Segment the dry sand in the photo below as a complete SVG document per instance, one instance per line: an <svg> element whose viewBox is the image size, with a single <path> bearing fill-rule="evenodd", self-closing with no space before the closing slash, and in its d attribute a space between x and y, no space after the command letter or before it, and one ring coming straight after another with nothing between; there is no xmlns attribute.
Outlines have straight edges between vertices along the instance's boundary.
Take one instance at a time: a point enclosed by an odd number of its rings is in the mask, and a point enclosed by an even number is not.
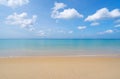
<svg viewBox="0 0 120 79"><path fill-rule="evenodd" d="M0 58L0 79L120 79L120 58L106 57L24 57L20 58Z"/></svg>

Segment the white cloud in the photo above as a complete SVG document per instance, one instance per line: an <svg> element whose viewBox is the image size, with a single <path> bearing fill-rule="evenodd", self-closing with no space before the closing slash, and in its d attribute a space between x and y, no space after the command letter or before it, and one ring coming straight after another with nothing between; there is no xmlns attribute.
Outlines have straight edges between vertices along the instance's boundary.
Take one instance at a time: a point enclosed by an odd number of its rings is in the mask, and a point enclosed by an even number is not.
<svg viewBox="0 0 120 79"><path fill-rule="evenodd" d="M35 31L36 29L32 27L28 29L30 30L28 31Z"/></svg>
<svg viewBox="0 0 120 79"><path fill-rule="evenodd" d="M110 34L114 32L114 31L110 29L103 32L98 33L100 34Z"/></svg>
<svg viewBox="0 0 120 79"><path fill-rule="evenodd" d="M5 19L7 19L6 23L9 24L13 25L17 25L23 28L29 28L36 22L37 16L35 15L32 16L32 18L28 18L28 14L24 12L20 14L15 13L11 15L10 15Z"/></svg>
<svg viewBox="0 0 120 79"><path fill-rule="evenodd" d="M113 33L113 30L106 30L105 33Z"/></svg>
<svg viewBox="0 0 120 79"><path fill-rule="evenodd" d="M63 3L59 3L55 2L51 16L52 18L57 19L65 19L78 18L83 18L83 15L79 13L76 9L72 8L65 9L64 8L67 6ZM62 11L58 11L61 9L63 9L65 10Z"/></svg>
<svg viewBox="0 0 120 79"><path fill-rule="evenodd" d="M95 14L91 15L90 15L84 20L87 21L94 21L107 18L115 18L120 17L120 10L119 9L115 9L111 11L110 12L107 8L103 8L97 11L96 12Z"/></svg>
<svg viewBox="0 0 120 79"><path fill-rule="evenodd" d="M74 33L73 32L72 30L67 32L70 34Z"/></svg>
<svg viewBox="0 0 120 79"><path fill-rule="evenodd" d="M0 0L0 4L3 5L13 8L15 8L29 3L29 0Z"/></svg>
<svg viewBox="0 0 120 79"><path fill-rule="evenodd" d="M113 27L120 27L120 24L116 25Z"/></svg>
<svg viewBox="0 0 120 79"><path fill-rule="evenodd" d="M98 22L94 22L89 25L93 26L98 26L100 24Z"/></svg>
<svg viewBox="0 0 120 79"><path fill-rule="evenodd" d="M55 18L62 19L66 19L75 18L80 17L78 18L84 17L82 15L77 12L74 8L70 9L66 9L62 12L61 12L56 16L55 17Z"/></svg>
<svg viewBox="0 0 120 79"><path fill-rule="evenodd" d="M67 6L63 3L59 3L55 2L54 5L53 10L57 10L62 9Z"/></svg>
<svg viewBox="0 0 120 79"><path fill-rule="evenodd" d="M37 32L37 35L41 37L47 36L45 31L41 30Z"/></svg>
<svg viewBox="0 0 120 79"><path fill-rule="evenodd" d="M88 28L85 26L78 26L78 29L81 30Z"/></svg>

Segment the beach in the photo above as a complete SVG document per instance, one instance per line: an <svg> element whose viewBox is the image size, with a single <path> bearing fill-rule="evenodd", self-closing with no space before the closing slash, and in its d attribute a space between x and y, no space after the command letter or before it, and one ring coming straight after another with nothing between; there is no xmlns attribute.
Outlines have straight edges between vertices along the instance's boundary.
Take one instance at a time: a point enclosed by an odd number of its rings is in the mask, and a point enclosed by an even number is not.
<svg viewBox="0 0 120 79"><path fill-rule="evenodd" d="M90 56L76 57L68 57L60 56L62 57L52 56L44 56L42 57L14 57L4 58L0 58L0 79L120 79L120 58L118 57L101 57L93 56L95 57Z"/></svg>
<svg viewBox="0 0 120 79"><path fill-rule="evenodd" d="M0 79L120 79L120 0L0 0Z"/></svg>

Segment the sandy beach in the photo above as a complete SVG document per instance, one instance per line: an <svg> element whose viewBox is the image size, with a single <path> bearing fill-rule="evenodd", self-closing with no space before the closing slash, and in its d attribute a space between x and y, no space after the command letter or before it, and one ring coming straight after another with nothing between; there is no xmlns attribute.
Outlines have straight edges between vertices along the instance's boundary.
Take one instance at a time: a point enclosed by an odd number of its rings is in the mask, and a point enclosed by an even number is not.
<svg viewBox="0 0 120 79"><path fill-rule="evenodd" d="M120 58L118 57L19 57L15 58L0 58L0 79L120 79Z"/></svg>

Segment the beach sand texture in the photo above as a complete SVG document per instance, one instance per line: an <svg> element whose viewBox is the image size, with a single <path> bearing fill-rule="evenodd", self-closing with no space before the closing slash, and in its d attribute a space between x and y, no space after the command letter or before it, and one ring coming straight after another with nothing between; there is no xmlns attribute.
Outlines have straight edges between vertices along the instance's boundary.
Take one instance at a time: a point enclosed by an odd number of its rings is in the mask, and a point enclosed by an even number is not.
<svg viewBox="0 0 120 79"><path fill-rule="evenodd" d="M0 79L120 79L120 58L116 57L117 58L109 57L20 57L16 58L0 58Z"/></svg>

